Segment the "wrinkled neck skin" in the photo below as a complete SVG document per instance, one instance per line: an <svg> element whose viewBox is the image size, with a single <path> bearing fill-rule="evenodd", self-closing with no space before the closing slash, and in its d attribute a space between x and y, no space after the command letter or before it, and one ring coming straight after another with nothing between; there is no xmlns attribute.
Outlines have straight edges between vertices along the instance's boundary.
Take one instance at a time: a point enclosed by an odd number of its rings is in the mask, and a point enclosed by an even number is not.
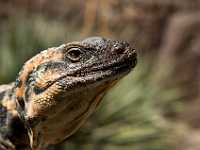
<svg viewBox="0 0 200 150"><path fill-rule="evenodd" d="M17 110L16 105L18 105L15 100L15 94L11 95L10 100L7 100L5 106L10 109L8 114L10 114L9 121L9 125L8 136L12 143L15 145L16 149L31 150L29 149L38 150L44 150L50 144L56 144L62 141L77 131L86 120L96 109L101 100L104 95L122 76L117 77L112 79L102 80L93 84L89 86L85 83L86 84L80 84L78 88L73 89L69 88L64 91L58 93L57 96L51 97L54 99L49 99L49 101L57 101L42 113L41 111L39 115L35 114L30 114L38 111L30 112L29 116L30 115L35 116L32 118L21 118L21 110ZM48 94L54 94L53 90L53 92ZM32 102L31 104L33 107L34 105Z"/></svg>
<svg viewBox="0 0 200 150"><path fill-rule="evenodd" d="M104 95L122 76L122 75L115 78L111 79L102 80L101 82L96 82L88 86L86 83L79 86L75 89L68 89L64 92L58 94L58 97L54 97L54 102L56 98L56 105L50 108L45 110L49 110L40 114L44 114L44 116L39 116L39 118L34 124L32 128L31 126L31 131L29 131L30 143L33 149L43 149L50 144L55 144L60 142L70 136L77 131L86 120L96 109L101 100Z"/></svg>

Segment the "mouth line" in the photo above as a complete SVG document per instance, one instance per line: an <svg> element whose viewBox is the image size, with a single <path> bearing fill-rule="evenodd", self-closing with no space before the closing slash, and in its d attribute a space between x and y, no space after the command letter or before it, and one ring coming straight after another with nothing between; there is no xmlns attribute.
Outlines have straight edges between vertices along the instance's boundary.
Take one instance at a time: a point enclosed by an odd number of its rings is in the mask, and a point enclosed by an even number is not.
<svg viewBox="0 0 200 150"><path fill-rule="evenodd" d="M136 63L137 63L136 52L134 51L131 53L126 55L116 62L113 62L109 64L95 67L90 69L90 70L83 72L81 72L81 70L76 71L71 74L67 74L62 76L55 80L54 80L52 84L67 77L77 78L86 77L88 75L90 76L98 74L100 71L101 73L105 71L106 72L108 71L115 72L119 73L128 70L126 71L130 70L135 67ZM128 55L128 58L123 58L126 57L127 57Z"/></svg>
<svg viewBox="0 0 200 150"><path fill-rule="evenodd" d="M111 76L120 75L123 73L125 73L131 71L131 69L135 67L137 60L135 51L130 52L132 53L127 54L119 59L117 62L115 62L105 65L99 66L92 68L86 72L76 71L71 74L66 74L59 77L53 81L51 81L47 86L38 89L39 93L43 92L57 82L58 82L66 78L84 78L85 76L85 80L88 80L88 83L93 82L93 80L98 81L103 80L105 77L106 79L109 78ZM129 58L124 58L127 57Z"/></svg>
<svg viewBox="0 0 200 150"><path fill-rule="evenodd" d="M116 62L112 62L109 64L104 63L107 65L98 66L91 69L90 71L94 72L99 71L106 71L110 69L118 71L119 70L123 69L127 69L127 70L135 67L135 66L137 62L136 54L134 50L132 53L126 55L121 58ZM124 57L128 57L129 58L124 58Z"/></svg>

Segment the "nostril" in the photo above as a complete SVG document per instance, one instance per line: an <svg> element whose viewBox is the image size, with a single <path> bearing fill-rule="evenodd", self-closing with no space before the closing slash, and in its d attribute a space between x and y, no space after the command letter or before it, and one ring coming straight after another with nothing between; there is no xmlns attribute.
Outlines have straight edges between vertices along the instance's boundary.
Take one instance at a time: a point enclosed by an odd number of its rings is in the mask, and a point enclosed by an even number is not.
<svg viewBox="0 0 200 150"><path fill-rule="evenodd" d="M119 48L121 49L116 49L116 53L119 54L123 54L124 53L124 49L123 49Z"/></svg>
<svg viewBox="0 0 200 150"><path fill-rule="evenodd" d="M118 45L116 46L114 46L112 50L113 53L119 54L123 54L125 50L126 49L122 46Z"/></svg>

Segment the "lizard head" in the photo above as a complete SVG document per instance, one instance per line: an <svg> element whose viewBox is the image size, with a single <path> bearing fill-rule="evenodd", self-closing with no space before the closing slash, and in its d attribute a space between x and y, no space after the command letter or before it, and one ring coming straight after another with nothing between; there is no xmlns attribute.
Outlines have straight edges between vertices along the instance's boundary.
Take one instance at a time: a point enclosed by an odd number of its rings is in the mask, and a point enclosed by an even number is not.
<svg viewBox="0 0 200 150"><path fill-rule="evenodd" d="M20 73L16 83L16 94L18 105L18 111L22 119L23 118L30 128L37 128L46 138L56 134L59 130L63 135L58 135L58 137L65 137L70 136L95 109L105 92L117 81L129 72L136 64L136 51L126 42L112 40L99 37L91 37L79 42L74 42L66 44L46 50L37 55L27 62ZM53 138L46 140L50 143L55 143L63 138L57 139Z"/></svg>

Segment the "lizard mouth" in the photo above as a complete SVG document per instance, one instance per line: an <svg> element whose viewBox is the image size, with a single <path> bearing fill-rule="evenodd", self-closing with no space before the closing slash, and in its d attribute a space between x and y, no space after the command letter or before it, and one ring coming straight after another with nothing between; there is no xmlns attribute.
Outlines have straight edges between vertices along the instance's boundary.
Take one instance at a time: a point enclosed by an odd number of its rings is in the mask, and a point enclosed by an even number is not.
<svg viewBox="0 0 200 150"><path fill-rule="evenodd" d="M86 72L78 73L76 73L72 75L68 75L64 77L65 79L68 78L75 79L74 83L72 84L71 88L76 87L78 83L81 86L87 86L97 82L98 85L98 81L105 81L105 82L109 81L111 82L117 80L121 78L128 73L136 66L137 60L137 55L135 50L132 51L128 51L123 55L119 58L112 62L112 61L109 63L100 63L103 64L92 68Z"/></svg>
<svg viewBox="0 0 200 150"><path fill-rule="evenodd" d="M106 75L108 71L109 72L114 75L114 74L118 74L129 71L133 68L134 68L137 63L137 54L135 50L132 50L128 49L128 50L124 52L124 54L119 57L120 56L114 56L117 57L112 59L114 60L104 60L100 62L97 62L97 63L90 66L91 65L81 66L83 67L73 71L72 72L62 76L61 78L70 77L82 77L84 78L88 76L99 74L99 72L102 76L105 72Z"/></svg>
<svg viewBox="0 0 200 150"><path fill-rule="evenodd" d="M137 55L135 50L131 51L129 51L126 53L121 57L112 62L112 61L109 63L102 63L103 65L95 67L94 67L89 71L95 73L96 71L96 73L101 72L105 72L110 71L112 75L117 74L124 73L122 72L127 72L131 71L132 67L133 69L137 63Z"/></svg>
<svg viewBox="0 0 200 150"><path fill-rule="evenodd" d="M100 63L100 65L95 65L94 63L93 67L89 66L83 67L79 69L75 70L70 73L62 75L56 79L50 82L44 87L35 87L36 90L37 88L38 94L45 91L47 89L51 87L52 85L57 84L63 92L66 90L73 89L77 87L86 87L94 83L98 83L98 81L111 81L120 79L122 77L131 71L132 68L134 68L137 62L137 55L135 50L130 51L129 49L128 51L124 53L121 57L118 57L112 61L105 60L105 61ZM67 86L70 85L70 87Z"/></svg>
<svg viewBox="0 0 200 150"><path fill-rule="evenodd" d="M110 69L114 71L118 71L129 70L135 67L136 63L137 63L136 54L135 52L131 53L130 52L129 56L125 56L115 62L110 62L112 63L108 64L95 68L91 69L94 71L103 71L110 70Z"/></svg>

